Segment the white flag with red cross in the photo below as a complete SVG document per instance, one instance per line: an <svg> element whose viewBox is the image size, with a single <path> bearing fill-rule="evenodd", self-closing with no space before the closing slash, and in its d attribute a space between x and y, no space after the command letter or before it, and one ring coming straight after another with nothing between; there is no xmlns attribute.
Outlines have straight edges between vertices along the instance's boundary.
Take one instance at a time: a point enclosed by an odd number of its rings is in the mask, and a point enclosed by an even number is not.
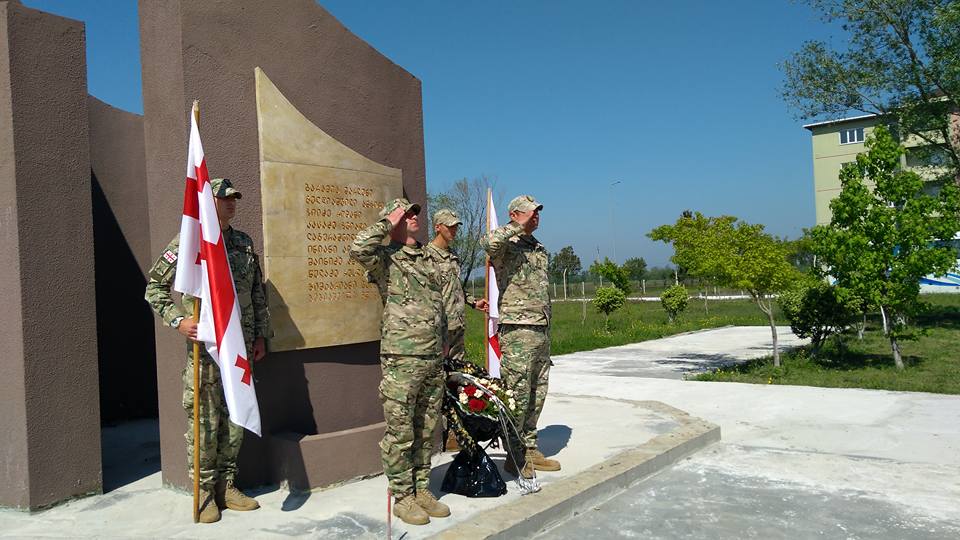
<svg viewBox="0 0 960 540"><path fill-rule="evenodd" d="M501 355L498 333L499 309L499 291L496 278L495 270L491 264L488 256L486 266L486 299L488 303L487 332L487 367L487 371L491 377L499 378ZM486 230L488 234L499 227L495 207L492 200L492 191L488 189L487 198L487 225Z"/></svg>
<svg viewBox="0 0 960 540"><path fill-rule="evenodd" d="M191 124L178 260L174 286L174 290L201 299L200 316L197 329L197 339L204 343L209 354L218 363L226 403L231 421L257 434L261 435L261 423L252 374L252 360L247 352L241 324L240 309L226 248L219 222L195 115L191 113Z"/></svg>

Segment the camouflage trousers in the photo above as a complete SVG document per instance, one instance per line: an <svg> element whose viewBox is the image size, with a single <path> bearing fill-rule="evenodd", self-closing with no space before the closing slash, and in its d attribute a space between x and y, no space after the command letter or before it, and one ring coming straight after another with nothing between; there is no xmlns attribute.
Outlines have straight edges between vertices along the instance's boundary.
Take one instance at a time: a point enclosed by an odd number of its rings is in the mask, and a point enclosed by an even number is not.
<svg viewBox="0 0 960 540"><path fill-rule="evenodd" d="M449 348L445 357L459 361L465 359L465 328L461 327L448 331L445 343Z"/></svg>
<svg viewBox="0 0 960 540"><path fill-rule="evenodd" d="M502 324L499 328L499 341L501 349L501 378L506 388L513 391L516 404L514 419L522 437L518 440L513 433L509 434L511 448L518 452L537 448L537 423L543 407L547 393L550 365L550 340L547 326Z"/></svg>
<svg viewBox="0 0 960 540"><path fill-rule="evenodd" d="M386 429L380 447L384 471L394 496L404 496L428 488L433 448L433 435L440 416L445 379L440 357L388 355L381 355L383 378L380 385L380 395L383 406Z"/></svg>
<svg viewBox="0 0 960 540"><path fill-rule="evenodd" d="M213 489L216 482L220 480L232 480L237 474L237 459L243 438L243 428L229 421L229 415L224 396L219 368L201 344L200 366L199 415L199 449L200 483L201 489ZM187 430L186 435L189 478L193 481L193 402L194 398L193 377L193 348L191 343L188 347L188 361L183 373L184 388L182 402L187 415Z"/></svg>

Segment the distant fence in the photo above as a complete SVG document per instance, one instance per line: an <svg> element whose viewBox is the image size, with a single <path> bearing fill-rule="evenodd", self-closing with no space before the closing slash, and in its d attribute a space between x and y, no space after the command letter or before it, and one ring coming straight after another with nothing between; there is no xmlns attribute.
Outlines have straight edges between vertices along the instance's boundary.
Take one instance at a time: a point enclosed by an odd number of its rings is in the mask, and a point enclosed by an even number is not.
<svg viewBox="0 0 960 540"><path fill-rule="evenodd" d="M590 299L595 297L596 289L601 286L600 280L593 281L587 280L583 281L567 282L565 291L563 282L551 281L549 285L552 300L567 300ZM658 299L662 292L667 288L676 284L673 279L648 280L630 281L630 292L627 299L634 300ZM705 294L711 299L722 299L749 298L744 291L733 289L703 285L693 278L681 283L688 289L691 297L701 297ZM483 278L471 280L465 289L475 296L483 295L484 283ZM602 286L610 286L609 281L604 281Z"/></svg>

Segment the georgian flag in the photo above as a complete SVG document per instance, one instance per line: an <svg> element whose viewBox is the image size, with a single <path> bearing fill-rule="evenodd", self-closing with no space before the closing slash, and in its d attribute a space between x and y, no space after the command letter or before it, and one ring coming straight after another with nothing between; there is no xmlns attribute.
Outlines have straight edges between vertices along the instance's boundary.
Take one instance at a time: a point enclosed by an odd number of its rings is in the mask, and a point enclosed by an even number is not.
<svg viewBox="0 0 960 540"><path fill-rule="evenodd" d="M486 281L487 285L486 296L489 311L487 319L487 367L487 371L491 377L500 378L500 368L501 354L498 334L499 308L499 291L496 278L495 270L491 265L488 256L486 266ZM487 234L498 228L498 222L495 207L492 200L492 191L488 189L487 198Z"/></svg>
<svg viewBox="0 0 960 540"><path fill-rule="evenodd" d="M239 304L214 201L195 114L191 114L191 124L179 252L174 286L174 290L201 299L200 317L197 330L198 340L204 343L208 352L220 367L221 379L230 420L256 434L261 435L260 417L251 370L252 359L247 354L241 323Z"/></svg>

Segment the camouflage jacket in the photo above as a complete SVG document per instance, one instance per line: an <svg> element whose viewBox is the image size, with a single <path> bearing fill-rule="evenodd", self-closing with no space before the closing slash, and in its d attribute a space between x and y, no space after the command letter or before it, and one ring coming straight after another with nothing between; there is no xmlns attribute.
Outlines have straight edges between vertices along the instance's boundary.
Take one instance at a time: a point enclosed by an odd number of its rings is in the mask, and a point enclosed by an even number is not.
<svg viewBox="0 0 960 540"><path fill-rule="evenodd" d="M458 257L453 251L436 247L433 243L428 243L423 249L426 256L434 261L439 271L442 284L442 293L447 322L448 332L465 327L465 305L475 306L476 300L464 290L460 276L461 269Z"/></svg>
<svg viewBox="0 0 960 540"><path fill-rule="evenodd" d="M439 270L431 259L425 256L421 245L408 246L395 242L383 246L383 241L393 227L387 219L383 219L358 234L352 244L350 254L367 272L368 280L378 286L384 307L381 329L381 354L389 354L423 356L440 356L446 330L446 319L442 299L442 286Z"/></svg>
<svg viewBox="0 0 960 540"><path fill-rule="evenodd" d="M519 225L513 221L489 233L484 242L484 246L494 268L500 293L499 306L499 324L549 325L551 314L551 307L548 289L548 257L546 249L535 237L523 233Z"/></svg>
<svg viewBox="0 0 960 540"><path fill-rule="evenodd" d="M248 344L258 337L271 337L270 328L270 317L262 280L262 275L258 257L254 251L252 240L247 234L230 227L223 232L227 253L238 297L241 314L241 321L245 340ZM145 297L148 303L168 326L179 317L192 317L194 298L185 294L182 299L182 307L173 301L171 291L175 279L179 245L179 234L169 244L150 270Z"/></svg>

